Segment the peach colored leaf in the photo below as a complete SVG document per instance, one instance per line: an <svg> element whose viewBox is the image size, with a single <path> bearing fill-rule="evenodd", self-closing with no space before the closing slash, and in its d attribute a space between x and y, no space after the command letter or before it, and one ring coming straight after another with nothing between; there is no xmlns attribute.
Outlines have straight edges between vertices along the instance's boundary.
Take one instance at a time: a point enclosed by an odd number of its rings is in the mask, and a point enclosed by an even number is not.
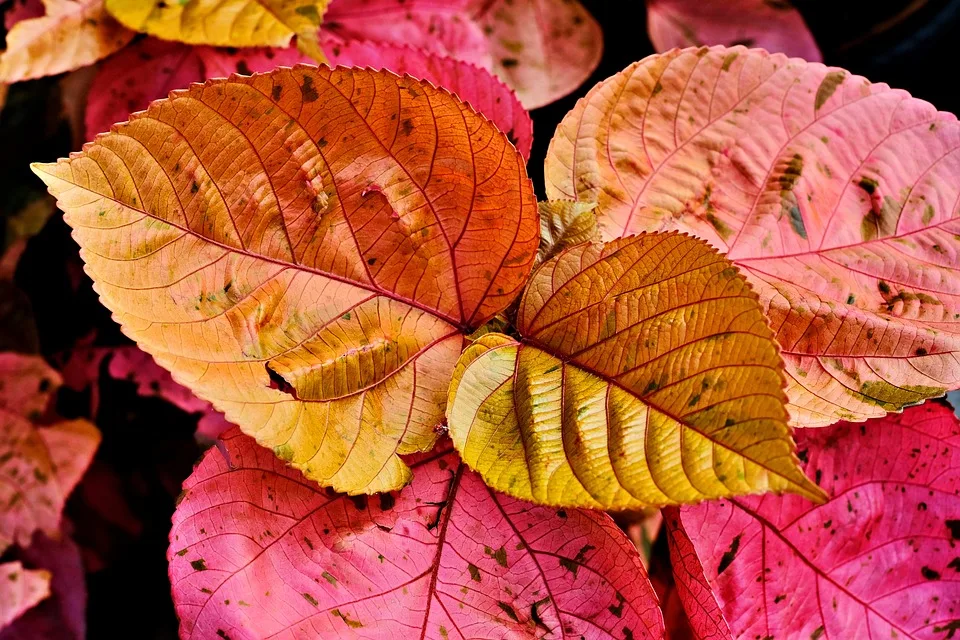
<svg viewBox="0 0 960 640"><path fill-rule="evenodd" d="M634 236L602 244L577 245L542 264L532 276L519 306L516 325L520 341L500 334L486 334L465 350L454 373L447 405L448 432L465 462L497 490L542 504L612 509L623 509L693 502L710 498L768 491L790 491L822 500L822 492L799 470L785 410L782 363L757 297L729 261L701 240L675 233Z"/></svg>
<svg viewBox="0 0 960 640"><path fill-rule="evenodd" d="M745 498L699 505L668 516L668 526L691 541L684 564L701 597L685 603L692 620L699 618L698 608L715 598L730 629L729 637L747 640L757 637L848 638L896 638L942 640L954 634L960 602L960 563L956 546L960 531L960 423L945 405L930 403L862 425L843 422L827 429L799 429L796 436L806 468L833 498L820 507L795 496Z"/></svg>
<svg viewBox="0 0 960 640"><path fill-rule="evenodd" d="M682 229L703 237L726 253L756 289L775 330L786 363L793 424L812 426L879 416L960 386L960 250L957 200L960 195L960 129L954 117L906 94L835 69L757 50L715 48L677 51L647 58L595 87L561 123L551 144L545 167L548 197L596 200L598 220L605 239L646 230Z"/></svg>
<svg viewBox="0 0 960 640"><path fill-rule="evenodd" d="M408 74L449 90L491 120L519 150L525 160L529 160L533 137L533 125L529 114L520 103L516 95L508 86L485 70L472 64L407 46L380 42L354 40L325 46L331 65L359 66L390 70L399 75Z"/></svg>
<svg viewBox="0 0 960 640"><path fill-rule="evenodd" d="M320 490L235 429L224 436L225 454L211 448L187 482L173 520L168 559L182 638L387 638L399 636L443 640L471 638L662 638L663 628L656 598L635 550L606 514L578 510L558 511L525 503L494 492L460 462L446 441L438 450L410 462L416 473L412 484L399 493L355 498Z"/></svg>
<svg viewBox="0 0 960 640"><path fill-rule="evenodd" d="M103 0L44 0L46 14L42 17L24 19L14 24L7 36L7 49L0 54L0 82L9 83L57 74L89 65L111 54L129 43L135 34L122 26L106 13Z"/></svg>
<svg viewBox="0 0 960 640"><path fill-rule="evenodd" d="M297 35L297 46L305 54L320 62L325 61L318 44L318 30L330 0L179 0L172 2L145 2L141 0L105 0L107 10L127 27L167 40L173 40L195 45L201 44L234 47L272 46L281 47L288 45L293 35Z"/></svg>
<svg viewBox="0 0 960 640"><path fill-rule="evenodd" d="M482 0L476 3L484 8L474 17L487 37L493 62L493 72L511 86L528 109L544 106L572 92L584 82L599 64L603 49L603 38L600 26L577 0Z"/></svg>
<svg viewBox="0 0 960 640"><path fill-rule="evenodd" d="M647 25L650 38L657 51L664 52L674 48L707 45L744 46L762 48L772 52L778 52L816 62L822 61L821 53L801 14L786 0L647 0Z"/></svg>
<svg viewBox="0 0 960 640"><path fill-rule="evenodd" d="M516 92L522 104L528 109L543 106L570 93L583 83L598 64L602 53L602 35L599 25L577 0L360 0L333 0L323 30L344 40L367 40L414 46L470 62L492 71ZM334 43L324 49L330 54Z"/></svg>
<svg viewBox="0 0 960 640"><path fill-rule="evenodd" d="M536 254L538 226L535 198L520 155L494 126L451 95L426 83L384 72L299 66L256 76L209 81L156 102L67 160L34 167L60 201L98 292L126 333L184 384L310 478L348 492L375 492L403 487L411 474L398 455L432 448L443 413L447 385L465 335L510 304L524 284Z"/></svg>
<svg viewBox="0 0 960 640"><path fill-rule="evenodd" d="M50 595L50 572L43 570L37 570L25 569L19 561L0 563L0 631L13 622L24 613L46 598Z"/></svg>

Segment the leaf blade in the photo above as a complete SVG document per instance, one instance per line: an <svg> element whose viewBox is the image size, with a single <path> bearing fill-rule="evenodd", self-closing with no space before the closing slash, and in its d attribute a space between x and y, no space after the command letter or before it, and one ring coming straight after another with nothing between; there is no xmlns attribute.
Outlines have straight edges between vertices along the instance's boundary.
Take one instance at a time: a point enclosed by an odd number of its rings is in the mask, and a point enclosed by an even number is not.
<svg viewBox="0 0 960 640"><path fill-rule="evenodd" d="M436 440L449 373L457 360L464 331L500 311L517 294L534 260L537 237L535 200L519 154L493 125L446 92L410 78L366 70L300 68L207 82L156 103L67 161L34 168L58 196L102 299L131 337L184 384L313 478L352 493L394 490L409 481L409 471L397 456L430 448Z"/></svg>
<svg viewBox="0 0 960 640"><path fill-rule="evenodd" d="M672 52L643 60L598 86L558 127L546 164L548 197L597 199L601 234L607 239L644 230L677 229L694 233L726 252L755 287L777 333L787 367L791 417L797 424L816 425L881 416L960 385L956 313L960 304L951 285L957 271L953 182L955 118L903 93L835 69L754 50L717 47ZM648 114L644 126L609 130L604 124L625 108ZM606 111L602 101L621 92L620 106ZM643 149L629 158L605 149Z"/></svg>
<svg viewBox="0 0 960 640"><path fill-rule="evenodd" d="M698 588L706 588L719 604L732 633L726 637L738 638L788 629L796 634L872 636L933 637L949 632L949 608L955 608L960 597L946 568L955 556L950 520L957 511L958 421L947 406L928 402L865 427L845 422L823 429L798 429L797 441L805 453L807 470L822 478L822 485L832 496L828 503L817 506L795 497L750 498L680 509L679 518L668 518L668 526L689 537L694 553L689 562L700 565ZM733 582L740 586L737 599L731 598L724 588ZM740 616L748 601L751 615ZM813 590L822 593L819 606Z"/></svg>
<svg viewBox="0 0 960 640"><path fill-rule="evenodd" d="M794 491L818 500L823 494L798 469L783 403L781 361L754 293L730 263L700 240L676 234L654 234L568 249L536 270L520 303L517 322L520 341L493 334L482 337L463 354L451 384L447 415L451 437L466 463L495 488L517 497L549 505L617 509L698 501L713 497L768 491Z"/></svg>
<svg viewBox="0 0 960 640"><path fill-rule="evenodd" d="M212 448L185 486L185 495L175 514L168 557L182 634L215 635L218 628L234 638L263 637L278 632L343 636L414 632L429 638L489 637L499 634L587 633L604 638L653 638L662 636L662 621L652 589L629 542L606 515L575 510L559 513L495 494L461 464L447 444L410 462L416 470L413 483L401 492L360 501L321 491L234 430L224 436L229 462ZM209 525L214 514L243 542L236 546ZM242 517L230 500L261 508L257 522ZM578 596L582 587L592 590L590 601ZM248 535L263 542L250 545ZM260 478L255 488L246 480Z"/></svg>

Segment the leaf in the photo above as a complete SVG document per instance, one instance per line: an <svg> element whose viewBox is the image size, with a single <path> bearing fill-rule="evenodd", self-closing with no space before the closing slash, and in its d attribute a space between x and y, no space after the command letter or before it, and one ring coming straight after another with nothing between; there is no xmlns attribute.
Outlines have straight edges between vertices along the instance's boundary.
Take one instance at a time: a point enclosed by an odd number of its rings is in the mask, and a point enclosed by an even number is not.
<svg viewBox="0 0 960 640"><path fill-rule="evenodd" d="M290 66L310 60L294 48L279 48L271 49L255 48L229 49L188 45L148 37L132 45L103 63L93 83L86 114L86 130L89 136L109 130L111 125L126 120L130 113L145 109L152 101L166 97L173 90L216 77L225 77L235 73L249 74L269 71L279 66Z"/></svg>
<svg viewBox="0 0 960 640"><path fill-rule="evenodd" d="M59 199L101 298L125 332L184 384L312 479L350 493L383 491L402 487L411 476L399 455L432 448L442 419L448 382L466 334L511 303L527 278L537 247L537 217L534 195L520 156L496 128L446 92L381 71L300 67L258 76L216 80L173 94L58 164L33 166Z"/></svg>
<svg viewBox="0 0 960 640"><path fill-rule="evenodd" d="M678 51L645 59L594 88L562 122L551 144L545 168L548 197L598 201L597 215L604 240L647 230L679 229L698 235L727 253L757 291L777 334L788 375L789 410L794 424L809 426L880 416L960 386L960 292L957 288L960 246L957 241L957 137L960 130L953 115L938 113L930 104L839 70L755 50L714 48Z"/></svg>
<svg viewBox="0 0 960 640"><path fill-rule="evenodd" d="M784 407L782 367L772 335L754 294L730 262L700 240L674 233L636 236L603 244L579 245L542 264L535 272L520 303L516 325L522 341L491 333L464 351L451 383L447 414L450 436L465 462L498 491L543 504L611 509L666 505L746 493L791 491L819 499L822 493L799 471Z"/></svg>
<svg viewBox="0 0 960 640"><path fill-rule="evenodd" d="M333 0L324 30L344 40L368 40L414 46L476 64L490 70L514 90L525 107L531 109L546 105L570 93L586 80L599 63L602 51L602 35L599 25L577 0L497 0L436 2L432 0Z"/></svg>
<svg viewBox="0 0 960 640"><path fill-rule="evenodd" d="M131 113L145 108L154 100L166 97L171 90L216 77L225 77L235 73L248 74L269 71L279 66L290 66L310 60L292 48L269 49L251 48L238 50L208 47L194 47L147 38L106 61L96 78L87 112L87 131L91 134L108 130L111 124L124 120ZM468 64L403 46L379 43L353 41L326 48L332 64L381 68L387 68L401 75L406 73L450 90L494 122L508 137L527 159L532 145L532 122L512 91L487 72Z"/></svg>
<svg viewBox="0 0 960 640"><path fill-rule="evenodd" d="M819 507L796 497L745 498L687 508L667 520L671 528L683 527L702 569L701 585L710 588L721 607L734 639L788 633L796 637L853 638L949 638L960 602L956 541L960 533L954 524L960 509L960 424L946 405L928 403L862 426L843 422L827 429L799 429L796 436L809 473L813 473L833 499Z"/></svg>
<svg viewBox="0 0 960 640"><path fill-rule="evenodd" d="M489 0L482 3L486 8L475 18L487 36L494 65L493 72L511 86L528 109L544 106L572 92L584 82L599 64L603 49L603 36L599 25L577 0Z"/></svg>
<svg viewBox="0 0 960 640"><path fill-rule="evenodd" d="M45 16L22 20L16 23L7 35L7 49L0 56L0 83L9 83L62 73L92 64L125 46L135 35L111 18L104 9L104 0L44 0Z"/></svg>
<svg viewBox="0 0 960 640"><path fill-rule="evenodd" d="M45 638L63 640L83 640L86 636L86 611L87 597L84 568L79 549L66 533L60 532L59 540L52 540L40 534L34 536L31 546L17 554L20 559L34 569L39 569L51 576L49 583L50 596L38 605L33 607L9 626L0 631L0 640L37 640Z"/></svg>
<svg viewBox="0 0 960 640"><path fill-rule="evenodd" d="M93 425L83 420L63 421L48 427L37 427L30 421L40 417L50 398L60 385L60 376L38 357L3 352L0 357L0 475L6 481L0 485L0 554L13 543L27 547L35 530L55 535L59 532L61 513L66 499L76 485L91 460L100 440L100 434Z"/></svg>
<svg viewBox="0 0 960 640"><path fill-rule="evenodd" d="M663 626L656 599L635 550L606 514L575 510L557 511L524 503L494 492L461 464L447 443L410 463L415 470L413 483L398 494L353 498L320 490L234 429L224 436L226 454L211 448L186 483L174 519L168 556L181 637L229 637L234 640L278 637L383 638L396 634L433 639L519 637L662 638Z"/></svg>
<svg viewBox="0 0 960 640"><path fill-rule="evenodd" d="M38 356L30 356L7 352L0 355L0 412L34 420L38 419L43 413L62 381L60 375Z"/></svg>
<svg viewBox="0 0 960 640"><path fill-rule="evenodd" d="M197 426L197 433L209 440L214 440L232 425L206 401L195 396L185 387L175 382L168 371L158 366L151 356L135 347L112 349L108 370L113 378L130 380L137 384L137 392L142 396L155 396L160 397L188 413L201 413Z"/></svg>
<svg viewBox="0 0 960 640"><path fill-rule="evenodd" d="M127 27L167 40L173 40L191 44L203 44L236 47L265 46L282 47L289 44L293 35L297 35L298 49L322 63L324 59L318 44L318 31L329 0L179 0L175 2L144 2L140 0L106 0L106 9Z"/></svg>
<svg viewBox="0 0 960 640"><path fill-rule="evenodd" d="M546 260L567 247L599 239L596 216L593 212L596 205L592 203L583 203L570 200L554 200L539 203L541 235L539 257L541 261Z"/></svg>
<svg viewBox="0 0 960 640"><path fill-rule="evenodd" d="M529 114L520 103L516 95L509 87L485 70L472 64L407 46L363 41L348 41L332 46L325 46L331 65L359 66L390 70L399 75L408 74L449 90L489 119L502 131L520 152L525 160L529 160L533 137L533 125Z"/></svg>
<svg viewBox="0 0 960 640"><path fill-rule="evenodd" d="M28 610L50 595L50 572L43 570L26 570L20 562L7 562L0 564L0 631Z"/></svg>
<svg viewBox="0 0 960 640"><path fill-rule="evenodd" d="M662 53L674 48L707 45L743 46L761 48L814 62L822 62L822 55L800 12L795 9L788 0L647 0L647 24L650 38L656 50Z"/></svg>

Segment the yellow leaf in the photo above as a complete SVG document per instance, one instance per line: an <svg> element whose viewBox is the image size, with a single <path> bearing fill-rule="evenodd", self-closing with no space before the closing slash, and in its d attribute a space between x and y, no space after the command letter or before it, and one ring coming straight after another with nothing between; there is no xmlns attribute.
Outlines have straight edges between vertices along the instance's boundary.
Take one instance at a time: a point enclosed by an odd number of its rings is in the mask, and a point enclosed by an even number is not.
<svg viewBox="0 0 960 640"><path fill-rule="evenodd" d="M103 0L44 0L46 16L22 20L14 25L7 36L7 49L0 56L0 82L9 83L62 73L92 64L125 46L135 35L112 18L105 12Z"/></svg>
<svg viewBox="0 0 960 640"><path fill-rule="evenodd" d="M173 0L169 2L146 2L142 0L106 0L107 9L122 23L132 29L165 39L194 44L241 47L246 46L287 46L293 35L297 35L297 44L302 52L321 62L326 61L318 44L318 29L330 0Z"/></svg>
<svg viewBox="0 0 960 640"><path fill-rule="evenodd" d="M393 491L411 479L400 455L432 448L443 416L449 380L467 335L515 300L530 272L537 248L537 204L520 155L501 132L454 96L425 82L382 71L301 66L253 76L209 81L159 101L60 163L33 166L63 208L101 299L129 335L179 382L212 403L234 423L312 479L349 493Z"/></svg>
<svg viewBox="0 0 960 640"><path fill-rule="evenodd" d="M546 260L567 247L599 239L597 220L594 211L596 203L586 203L569 200L551 200L538 203L538 209L540 214L541 240L539 255L540 260Z"/></svg>
<svg viewBox="0 0 960 640"><path fill-rule="evenodd" d="M499 491L543 504L613 509L695 502L703 499L771 491L790 491L815 500L824 495L799 469L785 407L783 366L757 297L731 263L703 241L673 233L635 236L608 243L576 246L543 264L532 277L520 305L517 326L523 340L490 333L469 346L458 363L449 395L447 416L451 436L464 461Z"/></svg>

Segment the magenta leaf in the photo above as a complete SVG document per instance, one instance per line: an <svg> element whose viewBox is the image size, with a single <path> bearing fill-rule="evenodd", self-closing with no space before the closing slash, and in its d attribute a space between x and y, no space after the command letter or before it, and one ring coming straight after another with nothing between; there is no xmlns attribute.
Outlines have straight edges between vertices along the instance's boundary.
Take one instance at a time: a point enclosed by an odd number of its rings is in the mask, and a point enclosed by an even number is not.
<svg viewBox="0 0 960 640"><path fill-rule="evenodd" d="M532 505L493 492L462 464L446 442L437 450L409 461L415 472L412 484L399 493L351 497L322 490L234 429L223 436L225 454L211 448L186 483L173 522L168 559L182 638L400 638L518 638L662 638L664 631L657 600L636 551L607 515L583 510L559 510Z"/></svg>
<svg viewBox="0 0 960 640"><path fill-rule="evenodd" d="M667 514L675 576L685 607L699 638L894 638L951 639L960 627L960 422L946 405L931 402L863 425L842 422L828 428L796 430L796 439L806 470L833 498L820 507L796 496L770 496L706 503Z"/></svg>
<svg viewBox="0 0 960 640"><path fill-rule="evenodd" d="M368 67L387 69L401 75L406 74L429 81L435 85L450 90L492 121L515 145L525 160L529 160L533 137L533 126L528 112L524 109L516 95L508 86L484 69L470 63L434 54L408 46L380 42L353 40L330 45L325 39L323 43L331 64L336 65Z"/></svg>
<svg viewBox="0 0 960 640"><path fill-rule="evenodd" d="M801 14L785 0L647 0L648 32L656 50L662 52L675 48L706 45L719 45L732 46L738 44L778 52L816 62L822 61L822 55Z"/></svg>

